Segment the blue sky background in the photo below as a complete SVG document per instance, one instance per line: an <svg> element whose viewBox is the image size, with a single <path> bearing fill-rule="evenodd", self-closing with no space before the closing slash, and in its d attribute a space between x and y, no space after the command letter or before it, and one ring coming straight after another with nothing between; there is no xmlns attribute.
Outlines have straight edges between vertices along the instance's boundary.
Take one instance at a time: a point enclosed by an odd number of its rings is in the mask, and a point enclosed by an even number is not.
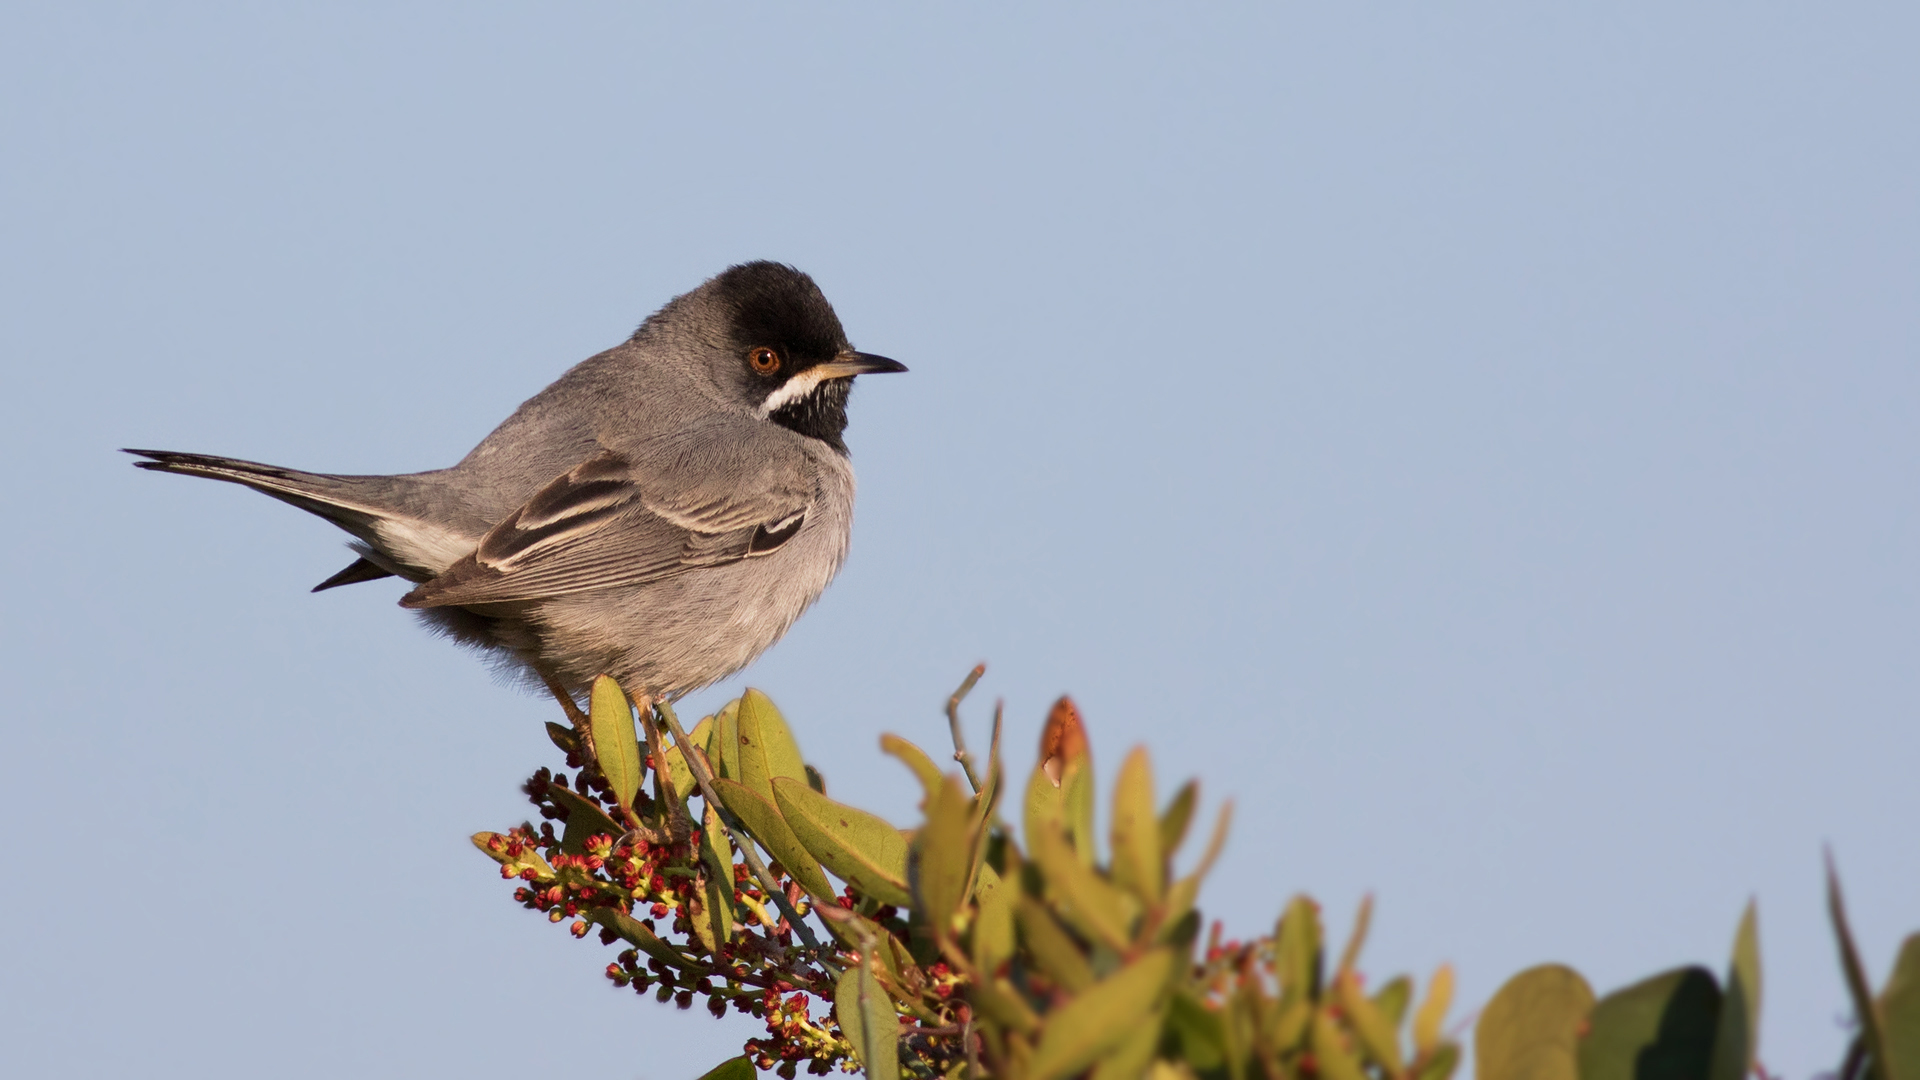
<svg viewBox="0 0 1920 1080"><path fill-rule="evenodd" d="M597 972L610 956L520 911L465 835L522 819L517 782L552 756L539 725L555 711L411 623L390 581L308 597L348 556L330 526L238 488L136 473L116 446L198 449L319 470L389 472L449 465L527 395L729 262L776 257L816 275L860 347L901 358L913 373L860 385L849 439L863 485L852 560L822 603L748 674L689 701L695 716L752 682L781 702L836 794L911 821L914 785L875 745L886 729L939 746L939 702L974 661L991 663L972 716L1003 695L1018 766L1054 694L1077 695L1106 770L1144 741L1166 788L1191 773L1238 806L1234 838L1205 900L1236 934L1260 933L1296 889L1320 897L1341 934L1364 891L1380 904L1365 964L1377 976L1457 965L1464 1017L1521 966L1564 959L1604 990L1683 961L1722 965L1741 906L1758 897L1767 977L1763 1061L1792 1080L1838 1063L1846 1006L1820 903L1822 845L1835 848L1875 979L1920 920L1920 512L1919 18L1910 5L1517 5L840 7L808 13L758 3L671 14L627 6L20 4L0 11L0 443L7 455L0 812L15 837L0 906L0 1031L19 1076L522 1076L542 1060L603 1076L692 1077L756 1032L611 991Z"/></svg>

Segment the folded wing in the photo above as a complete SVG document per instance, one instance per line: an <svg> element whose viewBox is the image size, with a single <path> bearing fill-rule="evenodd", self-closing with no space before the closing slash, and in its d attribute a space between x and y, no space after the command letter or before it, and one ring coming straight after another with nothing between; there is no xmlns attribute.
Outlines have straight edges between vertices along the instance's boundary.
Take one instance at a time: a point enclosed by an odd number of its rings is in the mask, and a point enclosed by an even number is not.
<svg viewBox="0 0 1920 1080"><path fill-rule="evenodd" d="M621 454L603 450L548 484L484 536L475 550L404 597L401 605L410 608L475 605L528 600L647 583L700 567L711 567L770 553L799 532L815 490L811 469L802 457L749 459L705 450L694 462L676 459L682 448L670 444L657 447L662 465L649 475Z"/></svg>

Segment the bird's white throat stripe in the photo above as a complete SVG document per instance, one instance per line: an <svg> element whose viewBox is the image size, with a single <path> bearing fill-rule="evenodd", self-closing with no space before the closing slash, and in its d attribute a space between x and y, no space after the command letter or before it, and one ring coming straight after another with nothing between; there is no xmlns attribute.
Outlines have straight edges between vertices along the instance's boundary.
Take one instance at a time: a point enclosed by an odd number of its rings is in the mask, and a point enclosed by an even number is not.
<svg viewBox="0 0 1920 1080"><path fill-rule="evenodd" d="M758 410L756 415L763 420L780 409L804 398L813 392L825 378L818 368L810 368L793 376L767 397Z"/></svg>

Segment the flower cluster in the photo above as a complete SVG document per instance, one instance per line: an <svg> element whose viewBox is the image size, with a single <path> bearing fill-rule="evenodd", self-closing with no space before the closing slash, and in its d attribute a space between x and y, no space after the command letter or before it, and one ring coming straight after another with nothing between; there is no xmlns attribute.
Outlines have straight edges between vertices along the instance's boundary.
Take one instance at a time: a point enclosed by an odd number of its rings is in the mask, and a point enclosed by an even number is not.
<svg viewBox="0 0 1920 1080"><path fill-rule="evenodd" d="M641 798L623 830L620 818L627 816L609 797L604 780L587 768L574 777L542 767L522 789L545 820L537 827L527 822L503 834L479 834L475 844L500 863L502 876L520 881L513 899L557 924L569 920L572 936L585 939L599 923L598 939L609 946L630 936L643 936L604 967L609 982L688 1010L698 998L717 1019L731 1009L766 1020L767 1037L748 1041L745 1052L790 1078L802 1063L818 1075L846 1062L851 1049L836 1027L810 1018L811 995L831 993L831 973L814 962L814 951L794 944L794 932L742 862L731 863L724 879L700 856L706 836L684 814L663 814L657 800ZM733 933L704 949L694 920L715 897L729 905ZM775 866L775 877L789 888L789 902L801 901L800 893ZM568 763L579 768L578 754L569 752ZM708 888L723 879L726 890Z"/></svg>

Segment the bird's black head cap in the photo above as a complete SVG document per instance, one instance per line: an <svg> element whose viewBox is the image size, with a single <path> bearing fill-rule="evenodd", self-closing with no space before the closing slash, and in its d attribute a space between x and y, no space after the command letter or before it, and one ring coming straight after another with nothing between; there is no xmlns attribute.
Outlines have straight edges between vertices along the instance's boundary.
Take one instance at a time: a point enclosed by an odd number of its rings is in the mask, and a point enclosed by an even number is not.
<svg viewBox="0 0 1920 1080"><path fill-rule="evenodd" d="M733 359L727 375L748 403L765 418L847 453L842 436L848 423L846 406L854 373L905 370L900 364L853 352L837 315L810 276L792 267L766 260L732 266L702 287L725 315L725 344Z"/></svg>

